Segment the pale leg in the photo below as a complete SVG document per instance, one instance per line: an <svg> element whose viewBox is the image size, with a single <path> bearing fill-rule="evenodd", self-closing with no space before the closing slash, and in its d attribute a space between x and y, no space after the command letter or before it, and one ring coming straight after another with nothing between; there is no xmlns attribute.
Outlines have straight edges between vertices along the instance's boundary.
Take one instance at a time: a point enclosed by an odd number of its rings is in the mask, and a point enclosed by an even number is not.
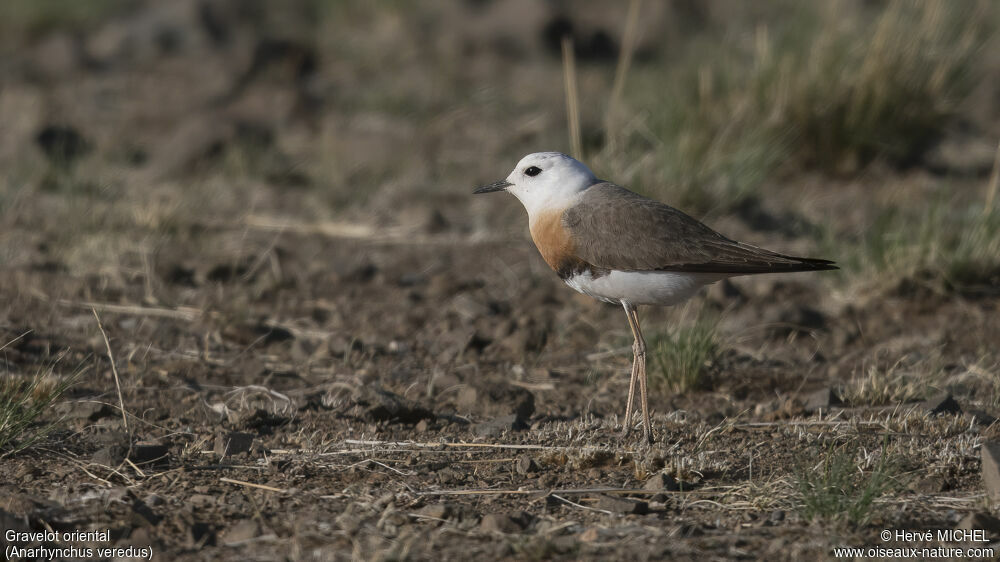
<svg viewBox="0 0 1000 562"><path fill-rule="evenodd" d="M648 406L648 396L645 363L645 342L640 329L636 309L633 305L623 303L634 339L633 349L634 355L625 418L625 424L623 436L628 435L631 429L632 409L634 402L636 383L638 383L643 416L645 437L648 442L652 442L651 425Z"/></svg>
<svg viewBox="0 0 1000 562"><path fill-rule="evenodd" d="M632 428L631 420L638 374L639 360L637 343L633 343L633 349L634 355L632 364L629 388L625 415L624 419L622 437L626 437L630 432ZM629 305L625 305L625 310L629 321L630 329L632 324L630 309Z"/></svg>
<svg viewBox="0 0 1000 562"><path fill-rule="evenodd" d="M637 376L640 388L640 395L643 417L645 438L647 442L652 443L653 439L651 427L651 422L648 404L648 399L646 363L646 348L644 339L641 332L636 310L632 309L630 316L631 322L634 326L636 341L638 342L636 355L638 360Z"/></svg>

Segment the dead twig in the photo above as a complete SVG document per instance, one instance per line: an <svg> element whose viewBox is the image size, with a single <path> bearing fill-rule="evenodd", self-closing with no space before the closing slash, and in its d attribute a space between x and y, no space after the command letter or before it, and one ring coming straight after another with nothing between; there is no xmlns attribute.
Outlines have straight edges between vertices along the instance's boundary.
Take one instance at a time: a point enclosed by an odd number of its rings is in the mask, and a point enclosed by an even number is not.
<svg viewBox="0 0 1000 562"><path fill-rule="evenodd" d="M237 485L259 489L279 493L286 493L288 490L269 486L224 477L220 477L220 481Z"/></svg>
<svg viewBox="0 0 1000 562"><path fill-rule="evenodd" d="M92 302L79 302L61 299L56 304L63 306L89 309L104 312L137 316L147 316L167 318L189 321L195 320L204 313L200 310L188 307L179 307L175 309L171 309L156 307L146 307L134 305L120 305Z"/></svg>
<svg viewBox="0 0 1000 562"><path fill-rule="evenodd" d="M313 223L302 223L259 215L248 215L244 221L244 226L253 229L271 231L275 230L303 235L318 235L331 238L351 239L373 244L424 245L457 246L474 246L491 243L502 244L513 242L517 240L514 234L506 237L492 237L488 238L451 235L423 235L411 228L398 227L390 229L380 228L367 224L328 221Z"/></svg>
<svg viewBox="0 0 1000 562"><path fill-rule="evenodd" d="M581 509L599 512L609 515L614 515L614 513L610 511L592 507L586 506L576 502L571 501L556 494L549 494L554 498L567 504Z"/></svg>
<svg viewBox="0 0 1000 562"><path fill-rule="evenodd" d="M993 210L994 203L1000 184L1000 143L998 143L997 149L993 166L988 186L986 201L984 207L984 213L989 215Z"/></svg>
<svg viewBox="0 0 1000 562"><path fill-rule="evenodd" d="M622 43L616 68L616 72L610 97L606 119L605 129L611 144L615 144L618 140L620 116L620 105L624 90L625 81L634 52L638 31L638 26L641 0L631 0L628 9Z"/></svg>
<svg viewBox="0 0 1000 562"><path fill-rule="evenodd" d="M606 447L572 446L552 446L524 444L483 443L455 442L422 443L405 441L397 442L370 440L363 440L347 439L342 442L346 444L395 447L410 447L438 449L442 447L460 448L464 447L473 448L485 448L552 451L572 451L577 452L600 451L609 451L613 449ZM620 451L627 454L636 454L636 451L626 449Z"/></svg>
<svg viewBox="0 0 1000 562"><path fill-rule="evenodd" d="M448 490L418 492L418 495L426 496L443 495L530 495L549 494L574 495L601 494L623 494L646 495L652 496L663 492L638 489L604 488L583 488L577 489L544 490L540 489L519 489L515 490L509 489L482 489Z"/></svg>
<svg viewBox="0 0 1000 562"><path fill-rule="evenodd" d="M106 346L106 350L111 366L118 396L120 409L122 416L124 428L129 437L131 448L131 433L128 421L128 415L125 408L121 388L120 381L115 362L108 337L103 327L96 309L92 307L92 311Z"/></svg>
<svg viewBox="0 0 1000 562"><path fill-rule="evenodd" d="M572 37L568 34L561 38L562 61L568 125L572 156L578 159L583 159L579 108L577 88L575 62Z"/></svg>
<svg viewBox="0 0 1000 562"><path fill-rule="evenodd" d="M5 343L0 347L0 352L6 348L10 345L18 341L33 331L29 329L13 339Z"/></svg>

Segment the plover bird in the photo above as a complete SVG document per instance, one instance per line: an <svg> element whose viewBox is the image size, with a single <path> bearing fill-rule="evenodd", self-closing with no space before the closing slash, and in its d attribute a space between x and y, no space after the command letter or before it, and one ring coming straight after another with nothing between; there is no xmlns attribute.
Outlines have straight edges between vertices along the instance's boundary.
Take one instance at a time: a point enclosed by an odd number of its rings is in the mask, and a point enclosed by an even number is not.
<svg viewBox="0 0 1000 562"><path fill-rule="evenodd" d="M691 297L702 287L723 279L741 275L838 269L831 260L788 256L731 240L678 210L612 183L598 179L584 164L562 153L542 152L525 155L506 179L475 189L474 194L507 191L517 197L527 211L531 236L542 257L567 285L581 293L623 307L634 339L632 368L625 414L623 437L630 433L635 392L638 383L646 441L652 441L646 377L646 348L637 315L639 305L674 305Z"/></svg>

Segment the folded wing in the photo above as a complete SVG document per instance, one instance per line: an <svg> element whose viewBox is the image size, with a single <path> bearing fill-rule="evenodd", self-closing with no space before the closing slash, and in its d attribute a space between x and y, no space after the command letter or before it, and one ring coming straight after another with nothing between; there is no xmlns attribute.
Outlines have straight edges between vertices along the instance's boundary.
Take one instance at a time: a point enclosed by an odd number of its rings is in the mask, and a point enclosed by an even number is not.
<svg viewBox="0 0 1000 562"><path fill-rule="evenodd" d="M580 202L565 211L562 217L563 225L570 233L576 256L595 267L626 271L674 271L715 273L735 275L837 269L833 261L789 256L730 240L682 212L662 203L649 199L612 183L603 182L586 189Z"/></svg>

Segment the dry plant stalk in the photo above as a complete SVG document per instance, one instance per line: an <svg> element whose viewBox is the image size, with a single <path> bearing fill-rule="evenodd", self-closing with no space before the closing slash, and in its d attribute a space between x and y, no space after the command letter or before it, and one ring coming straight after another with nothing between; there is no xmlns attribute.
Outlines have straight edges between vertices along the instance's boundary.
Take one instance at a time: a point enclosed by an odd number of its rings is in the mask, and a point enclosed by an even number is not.
<svg viewBox="0 0 1000 562"><path fill-rule="evenodd" d="M572 156L578 159L583 159L582 140L580 126L579 107L577 89L575 61L572 39L569 35L564 35L561 40L564 82L566 99L567 115Z"/></svg>
<svg viewBox="0 0 1000 562"><path fill-rule="evenodd" d="M202 314L201 310L189 307L180 307L173 309L132 305L119 305L86 301L79 302L61 299L56 301L58 305L70 307L89 308L96 312L98 310L111 313L174 319L188 321L195 320Z"/></svg>
<svg viewBox="0 0 1000 562"><path fill-rule="evenodd" d="M106 348L107 355L109 359L114 378L125 431L130 435L131 442L131 433L127 419L127 413L124 404L119 377L109 341L98 314L96 308L91 308L97 322L98 327L102 335Z"/></svg>
<svg viewBox="0 0 1000 562"><path fill-rule="evenodd" d="M619 108L624 89L624 85L634 52L637 38L639 13L642 0L631 0L629 5L619 58L617 62L616 71L607 113L605 126L609 144L614 144L617 139L617 133Z"/></svg>
<svg viewBox="0 0 1000 562"><path fill-rule="evenodd" d="M219 481L247 487L259 489L279 493L284 493L288 490L269 486L225 477L221 477Z"/></svg>
<svg viewBox="0 0 1000 562"><path fill-rule="evenodd" d="M994 203L1000 183L1000 143L999 141L988 186L986 200L984 207L984 214L990 214L993 210Z"/></svg>

